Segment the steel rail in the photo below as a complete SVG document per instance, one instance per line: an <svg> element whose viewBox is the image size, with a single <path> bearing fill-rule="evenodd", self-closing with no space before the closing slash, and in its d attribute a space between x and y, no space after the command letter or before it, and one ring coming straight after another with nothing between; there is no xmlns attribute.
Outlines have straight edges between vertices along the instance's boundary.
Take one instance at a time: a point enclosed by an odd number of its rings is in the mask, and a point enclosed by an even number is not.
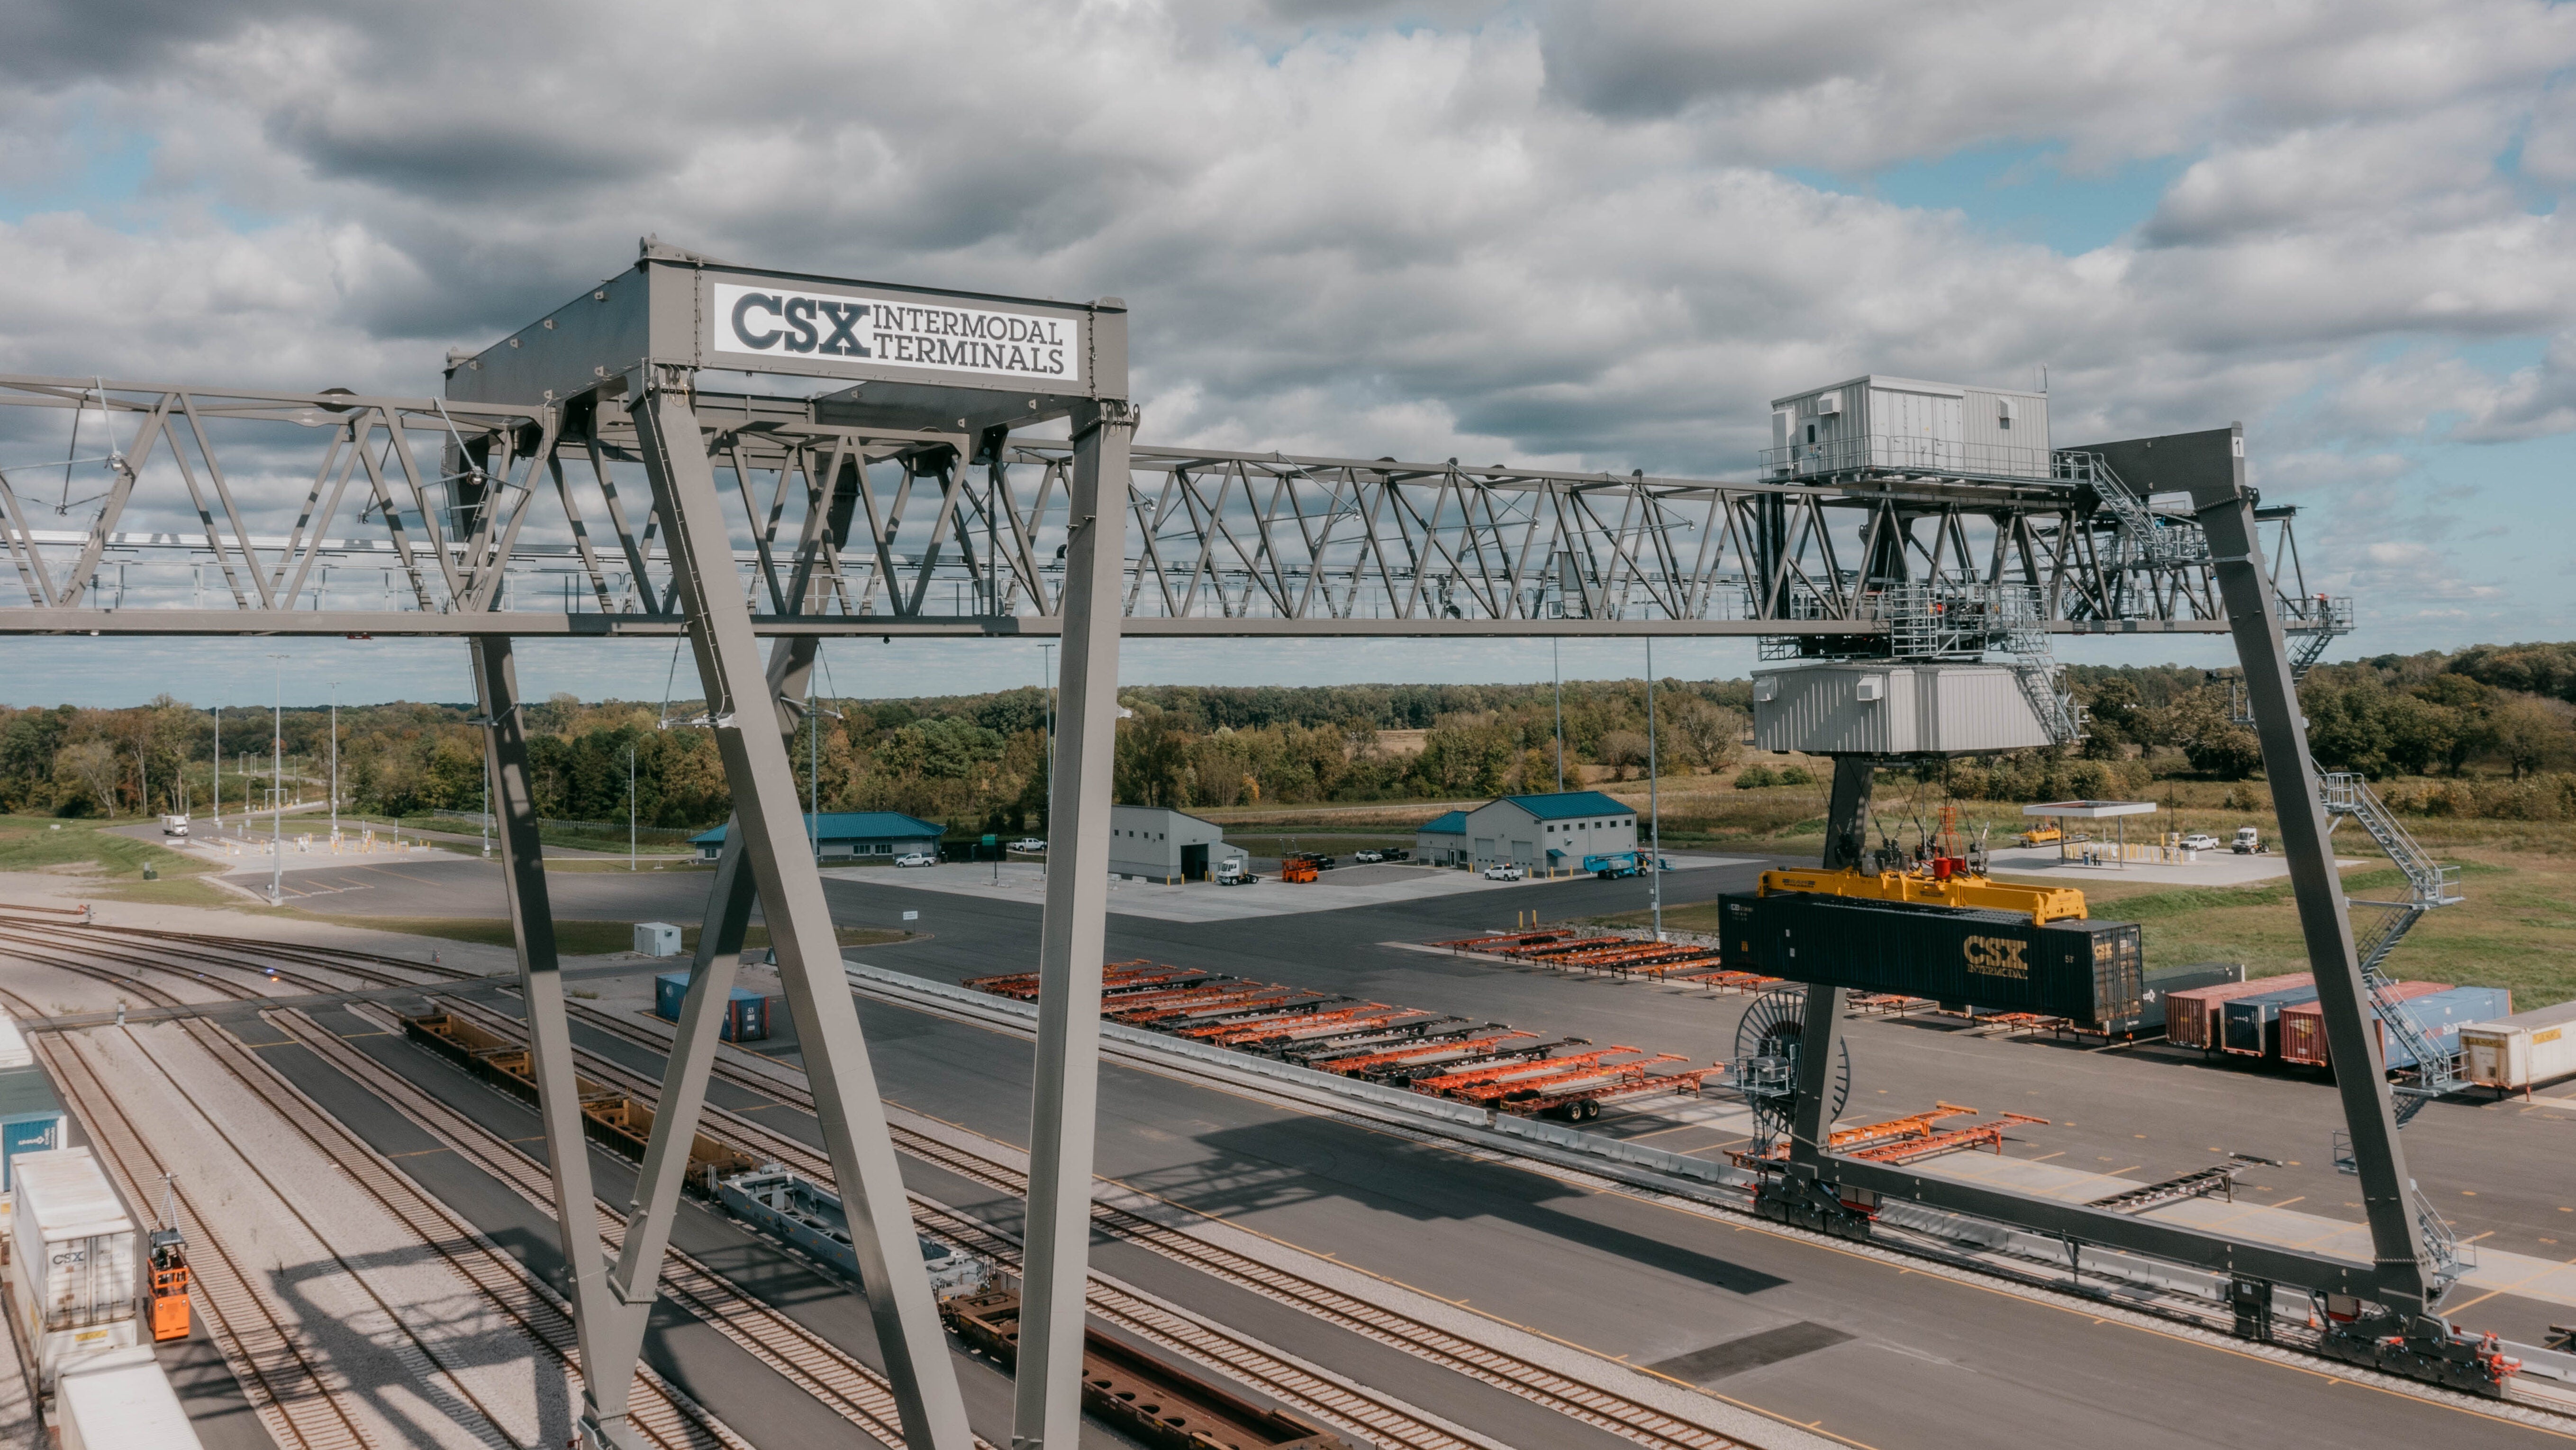
<svg viewBox="0 0 2576 1450"><path fill-rule="evenodd" d="M1094 1227L1230 1283L1641 1445L1709 1449L1743 1442L1605 1389L1217 1245L1114 1205L1093 1204ZM898 1124L893 1129L898 1149L983 1186L1014 1197L1025 1192L1025 1174L1007 1163L962 1149ZM767 1127L709 1104L703 1114L760 1156L776 1157L828 1186L829 1168L813 1150ZM787 1084L719 1057L716 1071L730 1083L760 1091L811 1112L811 1099ZM640 1074L595 1054L584 1053L586 1071L638 1098L649 1098L657 1088ZM575 1014L594 1026L661 1051L668 1046L585 1004L573 1004ZM489 1026L523 1031L508 1015L477 1004L458 1003Z"/></svg>

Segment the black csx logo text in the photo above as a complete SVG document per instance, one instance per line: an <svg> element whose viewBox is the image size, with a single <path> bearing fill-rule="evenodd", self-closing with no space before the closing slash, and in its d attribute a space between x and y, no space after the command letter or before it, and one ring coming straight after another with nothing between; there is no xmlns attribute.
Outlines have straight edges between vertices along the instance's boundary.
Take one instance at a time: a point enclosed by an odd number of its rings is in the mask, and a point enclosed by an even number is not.
<svg viewBox="0 0 2576 1450"><path fill-rule="evenodd" d="M2028 966L2023 956L2027 943L2019 940L1982 936L1969 936L1963 944L1963 954L1969 971L1976 974L2023 979L2028 977Z"/></svg>
<svg viewBox="0 0 2576 1450"><path fill-rule="evenodd" d="M869 303L800 295L751 292L738 297L730 311L730 323L736 339L748 348L765 351L776 345L791 353L865 357L872 355L856 334L859 323L871 313Z"/></svg>

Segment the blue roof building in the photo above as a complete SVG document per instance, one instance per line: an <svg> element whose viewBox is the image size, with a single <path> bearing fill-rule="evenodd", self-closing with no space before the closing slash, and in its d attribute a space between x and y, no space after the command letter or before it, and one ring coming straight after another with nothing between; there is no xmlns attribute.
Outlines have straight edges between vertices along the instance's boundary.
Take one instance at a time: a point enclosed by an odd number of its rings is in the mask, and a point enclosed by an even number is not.
<svg viewBox="0 0 2576 1450"><path fill-rule="evenodd" d="M1583 791L1507 796L1468 810L1452 811L1417 829L1417 855L1435 864L1476 868L1508 862L1530 869L1578 869L1584 856L1630 851L1637 849L1636 810L1601 792Z"/></svg>
<svg viewBox="0 0 2576 1450"><path fill-rule="evenodd" d="M897 856L917 851L935 855L945 827L900 812L867 811L808 814L803 818L809 838L816 840L821 858L825 860ZM717 860L729 826L720 826L690 839L706 861Z"/></svg>

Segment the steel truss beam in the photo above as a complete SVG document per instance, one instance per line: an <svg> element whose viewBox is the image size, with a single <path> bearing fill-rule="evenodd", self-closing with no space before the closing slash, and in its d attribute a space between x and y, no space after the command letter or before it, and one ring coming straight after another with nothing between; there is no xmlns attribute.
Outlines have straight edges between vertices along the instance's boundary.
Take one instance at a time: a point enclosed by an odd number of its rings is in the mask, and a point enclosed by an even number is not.
<svg viewBox="0 0 2576 1450"><path fill-rule="evenodd" d="M1716 634L1880 634L1889 590L2036 589L2057 628L2213 632L2224 628L2206 556L2142 557L2127 521L2085 479L1853 478L1824 483L1719 480L1135 447L1118 505L1135 528L1118 595L1129 633L1465 634L1588 626ZM167 615L170 632L476 633L459 615L528 616L515 633L665 633L676 626L667 520L632 508L646 451L627 411L596 396L516 406L0 375L18 434L68 413L110 449L100 460L0 469L0 542L23 602L0 595L0 632L111 628L100 613ZM856 634L912 628L1003 635L1056 628L1065 592L1073 444L855 423L834 400L698 393L691 404L726 500L725 534L756 616ZM824 549L791 608L780 555L811 509L817 476L850 477L847 543ZM242 480L277 498L292 466L297 508L244 509ZM231 614L232 628L182 617Z"/></svg>

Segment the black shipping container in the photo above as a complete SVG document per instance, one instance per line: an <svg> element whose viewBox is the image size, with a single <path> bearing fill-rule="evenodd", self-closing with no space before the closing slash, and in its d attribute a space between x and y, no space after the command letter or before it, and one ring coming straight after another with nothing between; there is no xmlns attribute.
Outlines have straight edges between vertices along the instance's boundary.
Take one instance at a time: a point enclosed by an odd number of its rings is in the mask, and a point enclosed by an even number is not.
<svg viewBox="0 0 2576 1450"><path fill-rule="evenodd" d="M1728 963L1783 979L1865 991L1902 993L1987 1012L2025 1012L2068 1019L2097 1032L2122 1033L2138 1030L2144 1013L2140 930L2136 923L2078 920L2035 925L2026 914L1781 893L1770 896L1722 896L1721 923Z"/></svg>
<svg viewBox="0 0 2576 1450"><path fill-rule="evenodd" d="M2281 1007L2315 1001L2320 994L2312 983L2234 999L2221 1004L2222 1015L2220 1045L2226 1052L2259 1057L2278 1057L2278 1020Z"/></svg>
<svg viewBox="0 0 2576 1450"><path fill-rule="evenodd" d="M2245 966L2240 963L2197 963L2147 968L2143 974L2142 1009L2138 1030L2162 1030L2165 1026L2165 1000L2170 993L2245 981Z"/></svg>

